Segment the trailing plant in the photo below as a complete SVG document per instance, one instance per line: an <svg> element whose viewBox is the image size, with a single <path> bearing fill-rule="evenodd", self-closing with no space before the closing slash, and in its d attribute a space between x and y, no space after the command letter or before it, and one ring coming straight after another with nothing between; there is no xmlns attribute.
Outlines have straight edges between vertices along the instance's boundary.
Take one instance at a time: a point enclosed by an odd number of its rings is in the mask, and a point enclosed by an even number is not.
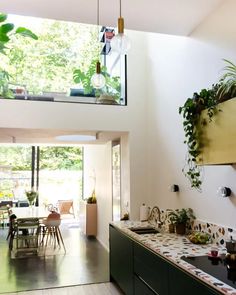
<svg viewBox="0 0 236 295"><path fill-rule="evenodd" d="M187 146L187 155L186 164L182 170L185 175L190 181L192 187L198 190L201 190L202 178L202 168L197 165L197 159L200 163L202 159L199 158L203 144L201 136L203 126L207 124L206 120L200 120L200 115L202 110L207 109L208 121L211 122L213 117L221 110L217 105L222 102L230 99L236 96L236 65L228 60L224 59L227 65L223 69L225 72L217 84L213 85L211 89L203 89L198 93L194 93L192 98L188 98L182 107L179 108L179 112L183 117L183 124L185 135L185 140L184 142Z"/></svg>
<svg viewBox="0 0 236 295"><path fill-rule="evenodd" d="M75 83L81 83L84 91L84 94L89 94L94 93L96 97L98 97L102 94L107 94L113 96L118 102L120 97L121 91L120 81L120 77L115 76L115 77L111 76L108 72L106 67L104 66L101 67L101 72L104 76L106 80L106 85L101 89L94 89L91 84L91 79L96 70L96 64L97 60L93 60L90 65L87 71L83 71L80 69L75 69L73 73L73 78Z"/></svg>
<svg viewBox="0 0 236 295"><path fill-rule="evenodd" d="M203 89L198 93L194 93L192 98L188 98L183 106L179 108L179 112L183 117L183 124L185 135L185 139L184 143L187 145L188 150L187 155L186 164L182 170L185 175L189 180L191 184L191 187L196 189L201 190L202 178L201 168L196 163L201 151L202 144L201 137L201 125L205 125L207 123L204 121L200 122L200 115L202 110L207 109L208 118L210 122L217 111L218 98L217 94L220 84L215 84L217 85L213 85L211 89Z"/></svg>
<svg viewBox="0 0 236 295"><path fill-rule="evenodd" d="M8 15L6 14L0 13L0 23L2 23L0 26L0 53L4 55L7 55L8 50L11 50L7 46L10 41L11 41L13 36L18 35L25 37L29 37L33 39L37 40L38 38L32 31L26 28L22 27L15 28L15 24L6 22L8 17ZM12 91L8 89L8 85L10 76L7 71L1 68L0 69L0 96L4 97L5 98L12 98L14 97Z"/></svg>

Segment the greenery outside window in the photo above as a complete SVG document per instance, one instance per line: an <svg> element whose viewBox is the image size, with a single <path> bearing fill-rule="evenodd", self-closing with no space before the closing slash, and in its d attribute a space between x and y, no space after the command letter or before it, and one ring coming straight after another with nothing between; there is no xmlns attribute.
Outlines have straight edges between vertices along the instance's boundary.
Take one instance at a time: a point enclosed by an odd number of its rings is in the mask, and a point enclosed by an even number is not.
<svg viewBox="0 0 236 295"><path fill-rule="evenodd" d="M107 72L107 76L113 83L112 87L117 89L115 82L117 76L120 83L120 91L119 104L126 104L126 81L125 76L126 68L125 57L123 56L117 59L116 54L104 49L109 48L109 45L112 29L102 27L101 32L101 43L97 39L97 26L61 21L14 15L9 15L8 20L18 26L24 26L30 28L38 37L38 41L27 38L20 38L14 35L10 42L8 54L0 59L0 67L6 69L10 76L11 85L16 97L20 99L33 98L45 100L68 101L77 101L71 98L71 95L87 96L94 97L95 93L89 93L83 92L84 88L83 83L76 83L73 77L73 73L76 69L80 69L82 73L87 73L91 65L98 57L99 50L102 55L103 66ZM87 102L93 102L94 100L88 98Z"/></svg>
<svg viewBox="0 0 236 295"><path fill-rule="evenodd" d="M56 204L58 199L72 199L77 201L82 197L83 191L83 148L77 147L50 147L20 146L0 146L0 200L12 200L16 202L26 200L26 196L25 192L30 190L33 188L39 191L39 204L47 204L49 203Z"/></svg>

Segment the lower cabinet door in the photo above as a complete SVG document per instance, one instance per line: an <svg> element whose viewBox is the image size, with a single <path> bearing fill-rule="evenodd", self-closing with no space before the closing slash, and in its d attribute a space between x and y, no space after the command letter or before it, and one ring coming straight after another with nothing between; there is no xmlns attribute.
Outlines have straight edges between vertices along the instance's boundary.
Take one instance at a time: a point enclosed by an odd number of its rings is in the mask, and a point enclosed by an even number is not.
<svg viewBox="0 0 236 295"><path fill-rule="evenodd" d="M156 294L161 295L168 295L168 268L169 264L163 259L157 255L148 250L142 246L134 242L134 274L138 277L150 287Z"/></svg>
<svg viewBox="0 0 236 295"><path fill-rule="evenodd" d="M201 282L175 267L170 265L169 270L169 295L182 295L186 294L197 295L213 295L222 294L214 290L207 286L202 283Z"/></svg>
<svg viewBox="0 0 236 295"><path fill-rule="evenodd" d="M136 276L134 276L134 294L137 295L156 295L158 294L154 292L147 286L146 285L141 279Z"/></svg>
<svg viewBox="0 0 236 295"><path fill-rule="evenodd" d="M133 242L127 237L111 226L109 227L110 234L110 274L111 280L115 281L126 295L134 295L133 284Z"/></svg>

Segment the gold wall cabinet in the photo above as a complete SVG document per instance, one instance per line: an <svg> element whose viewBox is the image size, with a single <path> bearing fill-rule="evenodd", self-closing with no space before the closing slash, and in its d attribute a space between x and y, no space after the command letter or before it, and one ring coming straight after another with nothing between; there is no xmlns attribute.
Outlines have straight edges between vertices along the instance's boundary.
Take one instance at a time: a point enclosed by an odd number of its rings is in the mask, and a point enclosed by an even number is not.
<svg viewBox="0 0 236 295"><path fill-rule="evenodd" d="M218 108L222 111L218 112L213 118L211 123L207 116L207 112L208 111L204 110L201 115L201 119L205 118L206 122L206 126L201 126L202 134L202 138L203 146L202 151L197 163L200 165L212 165L229 164L236 163L236 98L234 98L219 104Z"/></svg>

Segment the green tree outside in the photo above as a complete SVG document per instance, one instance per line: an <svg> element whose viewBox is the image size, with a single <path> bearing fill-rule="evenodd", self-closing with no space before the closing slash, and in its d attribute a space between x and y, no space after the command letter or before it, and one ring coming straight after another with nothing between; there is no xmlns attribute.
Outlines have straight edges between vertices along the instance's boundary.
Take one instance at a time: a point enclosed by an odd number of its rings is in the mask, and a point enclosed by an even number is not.
<svg viewBox="0 0 236 295"><path fill-rule="evenodd" d="M68 92L70 88L74 84L73 79L73 72L77 67L84 71L88 68L92 60L98 58L102 44L98 40L97 26L81 24L70 22L59 21L44 19L39 19L37 25L33 29L38 38L37 42L28 38L19 38L17 35L12 37L10 47L11 48L7 56L2 58L0 62L0 67L4 68L10 73L10 82L15 84L26 85L28 91L32 94L40 94L45 91L51 91ZM28 24L25 18L27 27L30 27L30 19Z"/></svg>

